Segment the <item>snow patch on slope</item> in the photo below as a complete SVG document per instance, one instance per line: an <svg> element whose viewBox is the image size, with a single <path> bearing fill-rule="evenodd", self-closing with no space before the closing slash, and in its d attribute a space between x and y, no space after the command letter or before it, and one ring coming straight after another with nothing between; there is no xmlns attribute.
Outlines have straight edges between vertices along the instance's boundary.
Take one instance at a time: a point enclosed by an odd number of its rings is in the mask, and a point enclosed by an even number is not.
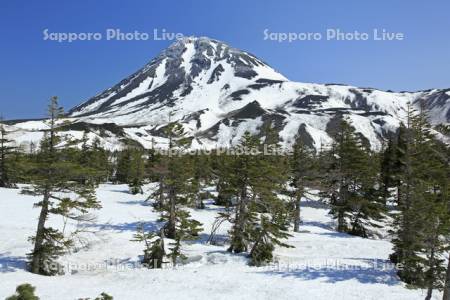
<svg viewBox="0 0 450 300"><path fill-rule="evenodd" d="M348 118L350 120L350 124L355 128L356 132L360 132L363 136L369 140L371 147L372 150L377 151L381 150L381 146L382 146L378 136L375 133L374 128L369 118L364 117L356 114L352 114L348 116Z"/></svg>
<svg viewBox="0 0 450 300"><path fill-rule="evenodd" d="M257 134L261 125L263 124L261 117L259 117L253 120L247 120L242 122L236 127L231 127L224 124L220 124L219 131L217 135L217 147L226 147L238 145L241 138L245 132L249 132L251 134Z"/></svg>

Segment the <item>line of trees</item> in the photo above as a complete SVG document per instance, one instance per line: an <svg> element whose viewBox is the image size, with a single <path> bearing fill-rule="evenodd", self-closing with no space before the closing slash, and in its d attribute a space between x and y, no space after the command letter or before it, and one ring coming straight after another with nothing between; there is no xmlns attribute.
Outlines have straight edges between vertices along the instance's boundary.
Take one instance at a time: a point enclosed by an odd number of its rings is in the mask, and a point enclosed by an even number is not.
<svg viewBox="0 0 450 300"><path fill-rule="evenodd" d="M79 219L91 209L100 209L100 204L95 196L95 188L100 183L109 181L128 184L131 194L145 194L144 183L155 182L157 188L147 197L152 200L153 208L161 214L158 230L148 231L144 223L138 229L133 239L145 244L143 261L151 268L161 268L166 259L174 265L184 258L181 247L183 241L198 238L202 224L192 218L187 208L201 209L205 207L204 200L214 198L216 204L224 207L213 226L213 232L224 222L231 223L228 251L234 253L248 253L250 265L258 266L272 262L275 247L291 247L286 241L290 234L301 230L302 201L313 190L319 190L321 199L330 205L330 215L335 219L337 231L367 238L376 234L383 225L390 224L393 250L389 260L403 267L397 271L401 279L413 287L426 288L428 300L435 289L444 290L444 299L450 300L450 274L448 260L450 229L450 188L449 147L436 138L435 129L442 131L447 127L431 128L423 111L418 113L409 108L405 123L387 139L381 151L373 152L366 140L343 118L335 129L334 141L329 148L318 151L306 145L300 136L296 138L292 148L292 155L280 156L262 155L267 146L280 150L278 135L268 125L263 139L245 132L236 148L260 150L257 154L236 151L224 154L218 149L210 155L162 155L154 150L146 150L133 144L120 151L111 152L102 147L99 139L90 139L87 132L80 141L65 141L58 132L61 124L62 113L55 96L49 105L48 129L35 153L24 154L13 147L7 132L0 122L0 187L14 187L17 182L30 183L22 191L42 198L36 205L41 210L36 233L31 239L34 247L30 255L30 270L35 273L52 275L56 272L48 267L73 243L58 230L47 226L46 221L50 214L59 214L68 218ZM172 122L163 129L168 141L168 153L188 147L190 140L179 123ZM216 197L204 188L215 186ZM169 252L164 246L169 239Z"/></svg>
<svg viewBox="0 0 450 300"><path fill-rule="evenodd" d="M431 299L433 289L444 289L444 299L450 299L449 288L450 271L445 264L445 256L448 255L449 247L448 239L450 235L449 183L450 179L449 165L450 159L448 147L439 142L435 137L427 121L425 112L415 113L410 107L407 113L407 122L401 126L397 135L391 139L384 153L383 166L384 189L386 196L395 199L395 209L393 213L394 225L392 230L394 250L390 257L393 262L402 264L403 268L398 273L401 279L410 285L427 289L426 300Z"/></svg>

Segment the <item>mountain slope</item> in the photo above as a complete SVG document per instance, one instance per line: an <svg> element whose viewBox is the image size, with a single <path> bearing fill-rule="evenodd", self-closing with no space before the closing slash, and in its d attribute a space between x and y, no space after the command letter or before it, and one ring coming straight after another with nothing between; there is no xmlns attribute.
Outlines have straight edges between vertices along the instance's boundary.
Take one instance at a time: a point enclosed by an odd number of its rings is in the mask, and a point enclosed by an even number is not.
<svg viewBox="0 0 450 300"><path fill-rule="evenodd" d="M347 118L373 149L380 149L382 137L396 129L404 118L408 101L417 107L422 104L429 110L431 122L435 124L450 123L450 89L393 93L374 89L332 84L328 85L292 82L265 63L251 54L231 47L219 41L203 37L199 38L189 37L177 41L138 71L109 89L70 110L68 116L71 121L84 124L88 127L95 123L97 127L113 123L122 129L120 139L131 139L147 147L154 145L165 148L166 140L162 128L171 122L180 122L192 138L192 148L210 148L235 144L246 130L264 137L264 129L271 125L278 132L281 143L288 147L292 142L295 135L300 135L308 144L317 148L328 145L337 121L342 118Z"/></svg>

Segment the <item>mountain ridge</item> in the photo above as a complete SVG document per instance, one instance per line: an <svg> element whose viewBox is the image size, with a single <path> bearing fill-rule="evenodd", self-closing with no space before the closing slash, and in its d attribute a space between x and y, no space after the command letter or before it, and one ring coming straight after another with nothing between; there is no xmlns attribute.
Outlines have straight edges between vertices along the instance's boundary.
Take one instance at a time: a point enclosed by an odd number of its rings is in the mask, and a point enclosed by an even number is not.
<svg viewBox="0 0 450 300"><path fill-rule="evenodd" d="M175 42L137 71L115 85L69 110L67 117L71 122L98 125L112 123L122 128L124 138L133 140L147 148L156 143L162 147L167 143L161 129L171 122L179 122L192 139L191 148L211 148L235 145L245 131L264 137L262 130L268 126L275 128L281 144L289 148L296 135L303 136L307 144L318 149L332 142L332 124L345 117L373 149L379 149L385 136L396 130L404 118L407 104L411 103L416 107L423 102L429 111L430 121L435 125L450 122L450 89L432 89L414 92L392 92L369 88L360 88L348 85L304 83L291 81L254 55L229 46L223 42L205 37L186 37ZM29 130L29 126L23 125L22 130Z"/></svg>

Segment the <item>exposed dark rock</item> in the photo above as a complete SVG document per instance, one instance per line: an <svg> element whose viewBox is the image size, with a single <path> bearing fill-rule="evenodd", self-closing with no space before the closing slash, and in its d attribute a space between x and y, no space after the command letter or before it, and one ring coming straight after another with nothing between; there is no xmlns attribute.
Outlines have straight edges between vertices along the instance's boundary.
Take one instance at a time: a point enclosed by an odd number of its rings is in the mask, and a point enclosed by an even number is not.
<svg viewBox="0 0 450 300"><path fill-rule="evenodd" d="M207 83L209 84L213 83L213 82L218 80L223 71L225 71L222 65L223 64L219 64L213 71L210 78L209 79Z"/></svg>
<svg viewBox="0 0 450 300"><path fill-rule="evenodd" d="M368 111L366 112L358 114L361 116L366 116L364 117L371 116L384 116L388 114L386 112L378 111Z"/></svg>
<svg viewBox="0 0 450 300"><path fill-rule="evenodd" d="M340 111L333 116L327 124L326 127L326 131L331 137L335 137L339 131L341 122L342 122L343 118L343 115Z"/></svg>
<svg viewBox="0 0 450 300"><path fill-rule="evenodd" d="M358 109L368 111L372 110L371 109L371 108L367 103L367 98L359 91L355 89L350 89L349 91L354 94L354 99L351 99L347 98L345 103L350 104L350 106L354 109Z"/></svg>
<svg viewBox="0 0 450 300"><path fill-rule="evenodd" d="M228 118L224 118L208 129L202 132L197 135L198 137L202 137L215 141L217 141L217 135L219 131L220 125L223 124L227 126L230 126L231 123L229 119Z"/></svg>
<svg viewBox="0 0 450 300"><path fill-rule="evenodd" d="M121 137L125 136L125 134L123 128L119 126L114 123L110 123L96 124L82 122L78 122L76 123L71 123L63 125L59 127L59 130L66 131L72 130L77 131L84 131L88 132L93 131L108 131L115 135L119 137Z"/></svg>
<svg viewBox="0 0 450 300"><path fill-rule="evenodd" d="M373 122L381 126L383 126L385 124L387 124L385 123L387 122L382 119L375 119L371 122Z"/></svg>
<svg viewBox="0 0 450 300"><path fill-rule="evenodd" d="M228 97L231 97L233 101L235 101L242 100L241 96L244 95L251 93L249 92L251 91L244 89L246 90L240 90L236 91L229 95L231 96Z"/></svg>
<svg viewBox="0 0 450 300"><path fill-rule="evenodd" d="M280 84L284 82L284 81L279 80L275 80L263 78L261 78L256 80L256 83L267 84Z"/></svg>
<svg viewBox="0 0 450 300"><path fill-rule="evenodd" d="M335 114L326 125L326 132L333 138L337 135L341 128L341 123L344 118L342 113L340 112ZM362 143L364 147L370 148L370 142L365 136L358 132L357 131L356 135L360 138ZM351 123L350 126L354 128Z"/></svg>
<svg viewBox="0 0 450 300"><path fill-rule="evenodd" d="M237 77L240 77L248 79L251 79L258 75L253 69L247 68L239 68L235 71L234 75Z"/></svg>
<svg viewBox="0 0 450 300"><path fill-rule="evenodd" d="M202 110L192 113L191 113L187 115L182 118L182 122L186 122L187 123L192 121L193 120L197 121L196 122L196 127L198 130L201 126L200 116L206 112L204 111L208 111L208 109L204 109L206 110Z"/></svg>
<svg viewBox="0 0 450 300"><path fill-rule="evenodd" d="M230 112L227 116L227 117L235 119L254 119L261 116L265 114L266 112L260 105L258 101L254 101L237 110Z"/></svg>
<svg viewBox="0 0 450 300"><path fill-rule="evenodd" d="M297 136L307 147L314 149L315 144L313 139L306 129L306 126L303 122L299 127L298 131Z"/></svg>
<svg viewBox="0 0 450 300"><path fill-rule="evenodd" d="M316 95L306 95L308 96L299 97L291 104L295 107L304 109L308 109L317 107L320 103L325 102L328 100L328 96Z"/></svg>

